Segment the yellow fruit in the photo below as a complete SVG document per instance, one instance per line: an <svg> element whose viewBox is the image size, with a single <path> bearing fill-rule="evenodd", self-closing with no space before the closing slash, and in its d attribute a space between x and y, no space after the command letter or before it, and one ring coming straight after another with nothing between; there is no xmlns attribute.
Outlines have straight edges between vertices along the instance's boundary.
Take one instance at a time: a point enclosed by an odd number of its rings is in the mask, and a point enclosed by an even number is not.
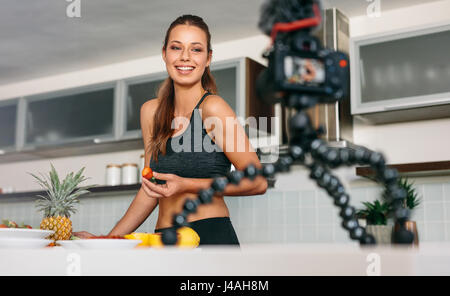
<svg viewBox="0 0 450 296"><path fill-rule="evenodd" d="M156 248L160 248L164 247L163 243L162 242L161 235L160 233L157 233L153 234L149 234L148 239L148 243L150 247Z"/></svg>
<svg viewBox="0 0 450 296"><path fill-rule="evenodd" d="M198 234L192 228L188 227L182 227L177 230L178 238L177 246L181 248L194 248L198 246L200 242L200 238Z"/></svg>
<svg viewBox="0 0 450 296"><path fill-rule="evenodd" d="M149 246L148 241L148 234L146 233L130 233L132 234L125 235L124 238L129 239L135 239L143 241L137 246Z"/></svg>
<svg viewBox="0 0 450 296"><path fill-rule="evenodd" d="M200 242L200 238L198 234L191 228L187 227L182 227L177 230L178 243L175 245L180 248L194 248L198 246ZM160 248L164 247L161 237L161 233L133 233L123 236L127 239L138 239L142 241L138 246L142 246L156 248Z"/></svg>
<svg viewBox="0 0 450 296"><path fill-rule="evenodd" d="M123 236L127 239L138 239L142 241L138 246L153 247L157 248L159 247L163 247L162 241L161 238L161 234L143 233L133 233Z"/></svg>

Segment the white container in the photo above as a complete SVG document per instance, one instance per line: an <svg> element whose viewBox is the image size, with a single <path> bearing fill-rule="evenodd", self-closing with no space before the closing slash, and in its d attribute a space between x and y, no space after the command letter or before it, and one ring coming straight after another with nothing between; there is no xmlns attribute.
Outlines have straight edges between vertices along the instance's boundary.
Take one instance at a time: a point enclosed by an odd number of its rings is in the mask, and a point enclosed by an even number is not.
<svg viewBox="0 0 450 296"><path fill-rule="evenodd" d="M126 164L122 164L122 185L137 184L138 182L138 165L135 163L124 163Z"/></svg>
<svg viewBox="0 0 450 296"><path fill-rule="evenodd" d="M121 184L121 165L115 164L108 164L106 167L106 185L109 186L116 186Z"/></svg>

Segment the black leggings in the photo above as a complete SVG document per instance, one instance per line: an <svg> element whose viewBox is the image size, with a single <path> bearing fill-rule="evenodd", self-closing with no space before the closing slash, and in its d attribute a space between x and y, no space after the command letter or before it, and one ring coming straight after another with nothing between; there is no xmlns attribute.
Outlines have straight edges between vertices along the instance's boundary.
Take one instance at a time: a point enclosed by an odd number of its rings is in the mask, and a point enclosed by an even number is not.
<svg viewBox="0 0 450 296"><path fill-rule="evenodd" d="M200 238L200 245L235 245L240 246L239 241L232 225L229 217L215 217L194 221L189 223L191 228L196 231ZM164 230L172 228L171 226L167 228L155 229L155 233L160 232Z"/></svg>

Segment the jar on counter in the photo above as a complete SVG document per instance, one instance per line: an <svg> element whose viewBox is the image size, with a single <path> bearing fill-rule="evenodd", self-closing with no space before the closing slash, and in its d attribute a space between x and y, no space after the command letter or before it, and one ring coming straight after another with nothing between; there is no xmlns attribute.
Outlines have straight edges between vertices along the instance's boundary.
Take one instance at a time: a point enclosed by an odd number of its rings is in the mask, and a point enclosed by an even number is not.
<svg viewBox="0 0 450 296"><path fill-rule="evenodd" d="M138 165L135 163L124 163L126 164L122 164L122 185L137 184L138 182Z"/></svg>
<svg viewBox="0 0 450 296"><path fill-rule="evenodd" d="M106 185L109 186L116 186L121 184L121 165L115 164L108 164L106 167Z"/></svg>

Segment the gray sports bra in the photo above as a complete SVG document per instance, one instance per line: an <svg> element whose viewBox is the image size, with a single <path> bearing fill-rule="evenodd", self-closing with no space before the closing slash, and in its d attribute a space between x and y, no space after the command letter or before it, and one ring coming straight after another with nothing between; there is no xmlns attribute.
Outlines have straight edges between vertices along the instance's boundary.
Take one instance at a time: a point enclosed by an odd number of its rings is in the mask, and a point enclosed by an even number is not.
<svg viewBox="0 0 450 296"><path fill-rule="evenodd" d="M189 124L186 130L182 134L168 139L166 147L166 155L159 153L157 163L150 159L150 168L154 171L162 173L168 173L175 174L181 177L192 178L212 178L226 175L230 171L231 163L219 146L218 147L207 133L204 127L202 118L198 108L202 102L210 93L206 93L202 97L192 112Z"/></svg>

